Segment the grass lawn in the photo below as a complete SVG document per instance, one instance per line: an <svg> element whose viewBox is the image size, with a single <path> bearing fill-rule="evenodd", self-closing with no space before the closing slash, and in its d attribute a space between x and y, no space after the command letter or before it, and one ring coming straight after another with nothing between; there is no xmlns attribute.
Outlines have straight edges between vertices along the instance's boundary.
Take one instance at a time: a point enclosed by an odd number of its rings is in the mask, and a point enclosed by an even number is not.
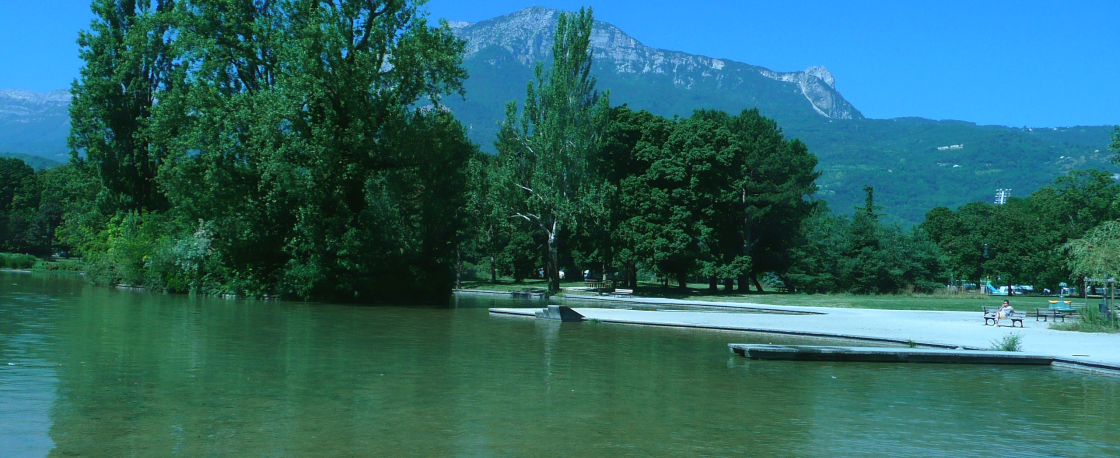
<svg viewBox="0 0 1120 458"><path fill-rule="evenodd" d="M982 306L999 306L1004 299L1009 299L1012 305L1019 310L1033 313L1034 308L1047 308L1049 297L1023 296L1004 297L975 294L924 294L890 295L824 294L790 294L769 292L760 294L726 293L722 291L711 293L707 288L707 284L689 284L687 289L681 290L674 286L666 288L654 283L639 283L639 287L635 289L634 296L704 301L754 303L772 305L777 305L898 310L956 311L980 312ZM528 279L520 283L514 283L509 279L501 279L496 283L485 281L463 281L463 289L502 291L543 291L547 289L547 281L540 279ZM564 281L562 287L583 287L583 281Z"/></svg>
<svg viewBox="0 0 1120 458"><path fill-rule="evenodd" d="M543 279L526 279L519 283L514 283L510 278L500 278L495 284L487 280L473 280L469 281L463 280L461 289L497 291L540 291L542 292L547 290L547 281ZM570 281L566 280L561 283L562 288L575 287L583 287L585 283L581 280L575 281Z"/></svg>

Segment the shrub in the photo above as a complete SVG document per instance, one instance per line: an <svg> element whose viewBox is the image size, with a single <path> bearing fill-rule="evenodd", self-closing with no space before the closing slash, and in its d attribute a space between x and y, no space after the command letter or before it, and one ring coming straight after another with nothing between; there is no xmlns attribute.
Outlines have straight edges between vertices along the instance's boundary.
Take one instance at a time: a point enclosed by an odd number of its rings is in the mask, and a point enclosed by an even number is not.
<svg viewBox="0 0 1120 458"><path fill-rule="evenodd" d="M1015 352L1022 351L1022 337L1018 334L1009 334L999 339L995 340L991 342L991 349L998 351L1013 351Z"/></svg>
<svg viewBox="0 0 1120 458"><path fill-rule="evenodd" d="M1091 332L1120 332L1116 322L1102 314L1096 304L1092 304L1080 309L1079 317L1077 321L1052 324L1051 329L1068 331Z"/></svg>
<svg viewBox="0 0 1120 458"><path fill-rule="evenodd" d="M29 269L35 265L39 260L36 256L26 254L4 253L0 253L0 268L7 269Z"/></svg>

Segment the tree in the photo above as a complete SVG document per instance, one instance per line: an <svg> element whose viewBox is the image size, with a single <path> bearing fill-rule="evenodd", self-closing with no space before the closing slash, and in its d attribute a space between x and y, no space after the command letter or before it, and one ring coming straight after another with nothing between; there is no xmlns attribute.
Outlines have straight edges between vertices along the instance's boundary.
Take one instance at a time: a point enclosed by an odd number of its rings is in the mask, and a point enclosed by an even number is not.
<svg viewBox="0 0 1120 458"><path fill-rule="evenodd" d="M1087 232L1083 237L1069 241L1060 247L1060 251L1067 256L1066 265L1076 278L1086 277L1096 279L1116 278L1120 273L1120 221L1107 221Z"/></svg>
<svg viewBox="0 0 1120 458"><path fill-rule="evenodd" d="M68 141L73 160L89 162L88 170L100 179L103 188L102 203L110 213L118 209L155 211L166 208L166 201L154 178L166 153L151 143L152 113L159 93L168 89L169 77L175 66L169 47L174 34L169 29L174 0L94 0L91 6L95 17L90 30L79 32L80 58L85 62L71 90L73 97L70 107L71 130Z"/></svg>
<svg viewBox="0 0 1120 458"><path fill-rule="evenodd" d="M750 269L738 276L740 290L748 290L748 279L761 291L760 274L773 271L782 276L793 264L791 253L800 239L802 223L812 214L815 205L810 200L816 189L815 181L821 174L816 172L817 160L805 144L796 139L787 140L774 120L761 116L757 109L750 109L728 119L729 129L738 143L738 149L743 156L737 163L738 168L735 185L743 205L741 254L750 258Z"/></svg>
<svg viewBox="0 0 1120 458"><path fill-rule="evenodd" d="M1120 126L1114 126L1114 130L1110 135L1112 142L1110 145L1110 149L1114 154L1113 158L1113 162L1120 162Z"/></svg>
<svg viewBox="0 0 1120 458"><path fill-rule="evenodd" d="M591 62L590 36L593 28L592 9L582 9L576 14L561 13L559 17L552 47L552 62L547 73L540 62L534 68L536 79L528 85L525 104L519 118L515 102L507 106L507 116L495 145L499 153L496 177L501 181L502 197L509 215L531 223L547 237L547 272L550 293L559 291L559 250L562 232L587 217L596 207L595 196L589 191L594 185L587 180L588 158L597 148L609 103L607 95L600 95L595 89L595 78L590 76Z"/></svg>
<svg viewBox="0 0 1120 458"><path fill-rule="evenodd" d="M39 202L40 183L34 169L17 158L0 158L0 251L17 252L38 252L42 241L35 233L34 219Z"/></svg>
<svg viewBox="0 0 1120 458"><path fill-rule="evenodd" d="M464 42L454 37L446 23L431 28L417 1L323 1L249 2L238 0L170 0L146 3L98 1L93 31L83 35L83 77L75 86L74 162L104 182L102 211L75 213L63 236L102 256L107 280L124 271L158 289L255 295L276 294L344 300L437 299L451 291L458 235L463 227L467 163L476 152L462 127L440 103L442 96L462 92Z"/></svg>
<svg viewBox="0 0 1120 458"><path fill-rule="evenodd" d="M611 109L609 122L602 146L592 162L593 175L603 182L603 193L608 204L608 211L600 224L583 226L594 226L594 233L584 230L584 237L597 253L601 253L601 261L606 263L612 260L621 265L625 274L625 284L631 288L636 286L638 267L652 258L653 249L646 244L645 218L650 196L644 192L648 184L642 180L653 162L660 157L661 151L674 127L674 122L645 111L633 111L624 105Z"/></svg>

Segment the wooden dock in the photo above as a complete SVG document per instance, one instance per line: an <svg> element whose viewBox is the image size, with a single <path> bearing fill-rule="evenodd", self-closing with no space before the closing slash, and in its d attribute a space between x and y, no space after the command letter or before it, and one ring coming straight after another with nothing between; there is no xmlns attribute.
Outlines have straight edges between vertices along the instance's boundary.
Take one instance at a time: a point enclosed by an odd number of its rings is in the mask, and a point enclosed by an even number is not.
<svg viewBox="0 0 1120 458"><path fill-rule="evenodd" d="M1028 354L1019 352L936 349L877 347L803 346L751 344L728 344L733 353L756 360L822 361L845 362L939 363L963 364L1050 365L1055 359L1047 356Z"/></svg>

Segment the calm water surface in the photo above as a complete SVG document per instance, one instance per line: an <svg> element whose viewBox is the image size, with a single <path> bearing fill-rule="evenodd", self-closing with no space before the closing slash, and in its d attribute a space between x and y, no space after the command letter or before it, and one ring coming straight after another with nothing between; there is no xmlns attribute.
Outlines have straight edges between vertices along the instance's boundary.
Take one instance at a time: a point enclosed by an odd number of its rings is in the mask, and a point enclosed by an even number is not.
<svg viewBox="0 0 1120 458"><path fill-rule="evenodd" d="M93 288L76 277L0 273L0 456L796 456L1120 456L1120 379L1048 368L924 365L752 362L728 353L728 342L810 343L765 336L586 323L557 324L488 315L485 306L526 304L463 298L451 307L374 307L204 299Z"/></svg>

